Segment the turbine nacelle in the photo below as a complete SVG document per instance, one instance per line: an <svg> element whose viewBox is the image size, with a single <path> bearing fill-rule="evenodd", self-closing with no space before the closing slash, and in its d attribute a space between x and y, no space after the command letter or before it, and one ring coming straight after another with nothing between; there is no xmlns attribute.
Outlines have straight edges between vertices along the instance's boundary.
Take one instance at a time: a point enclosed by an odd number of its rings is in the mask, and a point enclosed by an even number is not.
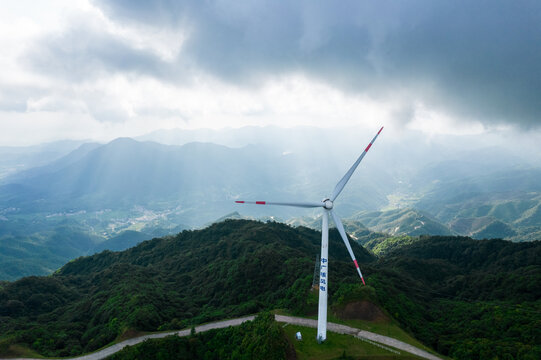
<svg viewBox="0 0 541 360"><path fill-rule="evenodd" d="M329 199L327 198L322 200L323 204L323 207L328 210L331 210L333 207L333 202Z"/></svg>

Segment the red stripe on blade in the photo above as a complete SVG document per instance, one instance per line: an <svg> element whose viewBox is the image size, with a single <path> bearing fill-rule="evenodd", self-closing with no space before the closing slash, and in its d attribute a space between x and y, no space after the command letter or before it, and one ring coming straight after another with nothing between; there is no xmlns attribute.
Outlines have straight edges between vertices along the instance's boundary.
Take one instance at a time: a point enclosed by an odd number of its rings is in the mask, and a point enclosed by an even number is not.
<svg viewBox="0 0 541 360"><path fill-rule="evenodd" d="M354 263L357 269L358 267L359 269L359 266L356 259L355 261L354 259Z"/></svg>
<svg viewBox="0 0 541 360"><path fill-rule="evenodd" d="M372 143L371 143L366 147L365 152L367 152L369 150L372 145Z"/></svg>
<svg viewBox="0 0 541 360"><path fill-rule="evenodd" d="M264 205L267 203L264 201L256 201L256 204Z"/></svg>
<svg viewBox="0 0 541 360"><path fill-rule="evenodd" d="M363 283L363 285L367 285L365 283L364 278L361 277L361 279Z"/></svg>
<svg viewBox="0 0 541 360"><path fill-rule="evenodd" d="M245 203L245 201L234 201L237 203Z"/></svg>
<svg viewBox="0 0 541 360"><path fill-rule="evenodd" d="M383 127L381 127L381 128L378 132L378 136L380 134L383 129Z"/></svg>

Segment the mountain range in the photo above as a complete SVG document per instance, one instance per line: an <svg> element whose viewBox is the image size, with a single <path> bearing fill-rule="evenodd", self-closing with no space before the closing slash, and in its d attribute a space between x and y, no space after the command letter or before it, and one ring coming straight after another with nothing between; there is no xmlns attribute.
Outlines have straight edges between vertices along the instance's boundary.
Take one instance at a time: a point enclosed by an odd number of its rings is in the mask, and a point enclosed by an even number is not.
<svg viewBox="0 0 541 360"><path fill-rule="evenodd" d="M310 128L296 128L288 132L278 128L251 128L223 131L175 131L154 133L140 139L165 141L172 145L121 138L106 144L69 142L47 145L53 154L22 166L23 170L10 172L0 179L0 279L15 279L21 276L50 273L70 259L105 249L122 250L148 239L208 225L230 213L242 210L241 218L266 219L319 228L318 211L256 206L236 208L235 199L274 200L319 200L332 189L338 178L358 155L358 133L352 132L341 138L339 132ZM422 152L423 146L407 149L400 143L382 143L366 159L346 189L337 211L354 239L376 251L382 246L369 241L380 238L427 235L463 235L475 238L502 238L517 241L529 241L541 238L541 186L537 179L541 177L541 170L515 153L507 152L500 148L466 148L449 156L449 144L428 144L430 153L424 163L416 163L415 155ZM320 148L317 139L323 136L334 145L329 149ZM38 148L18 149L22 154L37 154ZM194 139L221 142L222 144L189 141ZM0 154L17 153L12 149L1 149ZM298 142L302 134L306 135L306 143Z"/></svg>

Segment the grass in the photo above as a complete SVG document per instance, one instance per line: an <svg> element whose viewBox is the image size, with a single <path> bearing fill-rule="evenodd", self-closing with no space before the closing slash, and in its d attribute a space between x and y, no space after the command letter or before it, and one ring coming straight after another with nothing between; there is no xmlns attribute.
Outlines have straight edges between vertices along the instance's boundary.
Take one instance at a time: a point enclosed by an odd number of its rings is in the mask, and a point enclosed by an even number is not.
<svg viewBox="0 0 541 360"><path fill-rule="evenodd" d="M376 333L382 335L391 337L436 355L441 356L433 350L421 343L397 325L397 324L390 320L372 322L363 320L345 320L337 318L332 314L328 314L328 321L346 325L356 328Z"/></svg>
<svg viewBox="0 0 541 360"><path fill-rule="evenodd" d="M401 341L419 348L433 354L441 357L442 356L432 349L426 346L417 340L412 336L401 328L400 328L398 324L392 320L367 321L365 320L348 320L340 319L330 312L328 314L328 322L346 325L355 328L394 338ZM282 309L273 311L277 314L291 316L295 316ZM301 316L308 318L317 319L317 315L313 315L311 316ZM315 335L315 328L314 333Z"/></svg>
<svg viewBox="0 0 541 360"><path fill-rule="evenodd" d="M2 354L7 358L43 358L43 356L32 350L28 348L18 344L13 344L8 346L10 347Z"/></svg>
<svg viewBox="0 0 541 360"><path fill-rule="evenodd" d="M317 343L316 336L316 329L294 325L286 325L284 328L288 340L294 345L298 360L313 359L338 359L342 358L351 359L378 359L382 360L389 359L419 359L418 357L401 351L399 355L356 338L350 335L345 335L327 332L327 340L320 344ZM302 341L295 340L295 335L299 330L302 335Z"/></svg>
<svg viewBox="0 0 541 360"><path fill-rule="evenodd" d="M382 335L391 337L430 352L434 354L434 351L424 345L402 329L397 324L390 320L376 321L354 320L347 320L341 319L329 312L327 321L339 324L341 324ZM294 316L282 310L282 311L276 313L289 316ZM317 315L313 315L311 316L300 316L317 320Z"/></svg>

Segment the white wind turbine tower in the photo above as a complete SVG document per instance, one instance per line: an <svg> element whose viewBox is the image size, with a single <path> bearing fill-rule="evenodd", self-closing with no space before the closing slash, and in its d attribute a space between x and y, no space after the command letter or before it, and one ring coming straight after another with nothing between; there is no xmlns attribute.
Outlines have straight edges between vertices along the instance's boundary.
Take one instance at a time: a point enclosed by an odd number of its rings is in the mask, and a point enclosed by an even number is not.
<svg viewBox="0 0 541 360"><path fill-rule="evenodd" d="M347 249L354 263L361 280L365 284L363 277L356 259L348 240L343 226L341 221L333 210L335 200L341 192L358 166L383 129L382 127L348 171L336 185L330 198L326 198L320 202L279 202L257 201L245 201L237 200L236 203L246 204L291 206L295 207L310 208L323 207L322 226L322 236L320 266L320 275L318 321L317 340L321 342L326 340L327 318L328 268L328 218L329 212L332 217Z"/></svg>

